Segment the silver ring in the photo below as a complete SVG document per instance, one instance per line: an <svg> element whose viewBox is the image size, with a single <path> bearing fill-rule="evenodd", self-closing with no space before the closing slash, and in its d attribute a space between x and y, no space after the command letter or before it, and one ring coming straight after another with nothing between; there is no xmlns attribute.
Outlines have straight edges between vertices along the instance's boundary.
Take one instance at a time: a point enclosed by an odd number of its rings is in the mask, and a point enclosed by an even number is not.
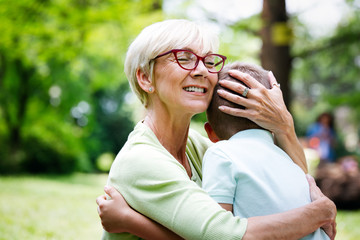
<svg viewBox="0 0 360 240"><path fill-rule="evenodd" d="M242 95L244 97L246 97L248 93L249 89L250 88L246 87L243 92Z"/></svg>
<svg viewBox="0 0 360 240"><path fill-rule="evenodd" d="M278 83L273 83L272 85L273 87L276 86L280 88L280 84Z"/></svg>

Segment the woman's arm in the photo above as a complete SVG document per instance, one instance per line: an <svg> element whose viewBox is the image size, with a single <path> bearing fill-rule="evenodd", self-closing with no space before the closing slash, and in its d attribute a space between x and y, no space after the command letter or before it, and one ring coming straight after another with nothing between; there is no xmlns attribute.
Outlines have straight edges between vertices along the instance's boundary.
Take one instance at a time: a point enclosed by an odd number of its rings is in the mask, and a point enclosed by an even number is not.
<svg viewBox="0 0 360 240"><path fill-rule="evenodd" d="M248 218L248 225L243 240L260 239L298 239L307 235L323 226L327 228L324 229L331 239L334 239L336 232L335 226L336 208L333 202L323 195L320 190L316 185L313 179L309 180L311 196L314 202L302 207L282 213L265 216ZM167 229L158 229L163 227L133 210L126 203L120 194L115 189L111 188L111 192L112 200L105 200L103 195L96 200L99 205L99 213L104 229L113 232L129 232L143 238L150 239L177 239L176 236L169 233Z"/></svg>
<svg viewBox="0 0 360 240"><path fill-rule="evenodd" d="M220 90L218 94L230 101L245 107L245 109L233 108L222 106L219 109L226 113L235 116L248 118L260 126L274 133L276 143L280 147L289 155L294 162L302 168L305 173L308 171L305 157L303 149L296 135L292 116L287 109L285 105L280 87L277 86L276 80L271 72L269 74L269 79L272 89L267 89L260 83L254 79L248 74L235 70L230 70L228 74L238 79L250 87L247 98L240 97L227 91ZM233 90L241 95L245 88L243 84L232 82L234 81L221 80L220 85L226 88Z"/></svg>
<svg viewBox="0 0 360 240"><path fill-rule="evenodd" d="M298 239L307 235L324 225L330 224L334 219L336 214L334 211L334 204L325 197L303 207L291 210L283 213L266 216L256 217L249 218L247 230L242 240L249 240L254 239L258 240L265 239ZM335 235L332 234L328 236L333 240ZM327 210L324 206L328 206Z"/></svg>
<svg viewBox="0 0 360 240"><path fill-rule="evenodd" d="M298 239L307 235L308 234L303 234L311 229L311 233L320 227L322 227L331 240L335 240L336 230L336 222L335 220L337 212L335 204L326 197L323 194L316 184L313 178L307 174L308 183L309 182L311 198L313 202L303 207L291 210L283 213L260 217L248 218L248 228L242 240L261 239Z"/></svg>
<svg viewBox="0 0 360 240"><path fill-rule="evenodd" d="M98 205L98 212L102 222L103 227L107 232L114 233L120 233L127 232L142 238L150 240L152 239L157 240L172 240L183 239L168 229L132 209L126 202L120 193L115 189L113 187L105 186L104 190L106 194L110 196L111 200L107 200L106 195L99 196L96 200L96 202Z"/></svg>

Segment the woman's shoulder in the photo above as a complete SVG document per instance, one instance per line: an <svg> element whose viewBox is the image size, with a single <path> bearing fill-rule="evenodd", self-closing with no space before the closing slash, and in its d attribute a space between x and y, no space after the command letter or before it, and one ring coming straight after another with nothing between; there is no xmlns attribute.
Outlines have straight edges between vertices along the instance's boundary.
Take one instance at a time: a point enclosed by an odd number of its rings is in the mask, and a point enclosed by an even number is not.
<svg viewBox="0 0 360 240"><path fill-rule="evenodd" d="M165 148L161 144L154 133L143 123L139 122L134 129L129 135L128 139L124 146L119 153L124 152L128 154L136 155L136 156L144 154L148 156L152 156L160 154L163 155L163 154L171 156ZM203 153L213 144L209 139L198 132L196 130L190 129L188 134L187 147L188 150Z"/></svg>
<svg viewBox="0 0 360 240"><path fill-rule="evenodd" d="M214 145L213 144L210 140L202 135L198 132L194 130L190 129L187 143L186 152L189 159L192 163L201 178L202 176L202 161L206 152L210 146Z"/></svg>
<svg viewBox="0 0 360 240"><path fill-rule="evenodd" d="M197 131L193 129L190 129L189 132L187 146L191 145L195 147L203 147L207 149L208 147L212 146L213 143L206 137L201 134Z"/></svg>
<svg viewBox="0 0 360 240"><path fill-rule="evenodd" d="M206 137L202 135L198 132L192 129L189 130L187 145L187 151L190 151L196 153L202 160L202 157L205 153L208 148L214 144Z"/></svg>

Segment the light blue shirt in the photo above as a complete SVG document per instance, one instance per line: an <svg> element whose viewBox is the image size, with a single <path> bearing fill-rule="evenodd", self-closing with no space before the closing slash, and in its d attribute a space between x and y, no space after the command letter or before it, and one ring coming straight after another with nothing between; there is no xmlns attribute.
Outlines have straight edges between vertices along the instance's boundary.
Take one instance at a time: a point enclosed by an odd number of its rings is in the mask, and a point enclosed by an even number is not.
<svg viewBox="0 0 360 240"><path fill-rule="evenodd" d="M308 183L305 174L299 166L294 163L288 155L274 144L272 135L269 131L257 129L252 129L239 132L226 141L220 141L208 149L203 160L203 188L219 203L233 204L233 211L235 216L246 217L261 216L283 212L292 209L305 205L311 202ZM302 239L329 239L323 230L319 229L315 232Z"/></svg>

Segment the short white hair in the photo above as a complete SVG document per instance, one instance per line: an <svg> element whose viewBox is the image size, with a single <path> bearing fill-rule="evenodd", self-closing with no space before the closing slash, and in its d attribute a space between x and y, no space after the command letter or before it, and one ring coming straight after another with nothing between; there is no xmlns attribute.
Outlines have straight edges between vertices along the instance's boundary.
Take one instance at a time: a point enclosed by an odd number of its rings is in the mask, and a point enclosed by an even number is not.
<svg viewBox="0 0 360 240"><path fill-rule="evenodd" d="M198 50L201 54L205 54L209 52L217 52L219 45L218 35L207 26L183 19L172 19L155 23L143 29L141 32L131 44L128 49L125 62L125 72L132 90L146 107L148 100L148 94L139 86L136 75L137 70L139 69L153 80L153 69L154 63L153 59L160 54L173 49L183 48L195 43L199 44L202 48Z"/></svg>

